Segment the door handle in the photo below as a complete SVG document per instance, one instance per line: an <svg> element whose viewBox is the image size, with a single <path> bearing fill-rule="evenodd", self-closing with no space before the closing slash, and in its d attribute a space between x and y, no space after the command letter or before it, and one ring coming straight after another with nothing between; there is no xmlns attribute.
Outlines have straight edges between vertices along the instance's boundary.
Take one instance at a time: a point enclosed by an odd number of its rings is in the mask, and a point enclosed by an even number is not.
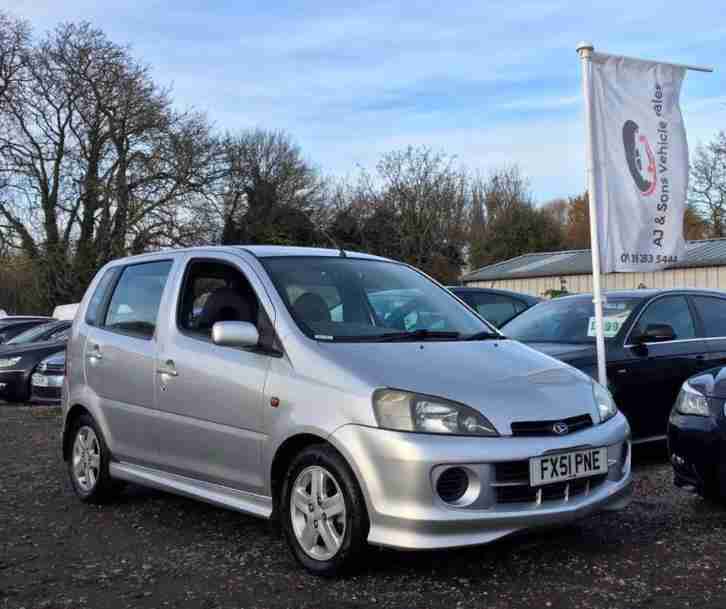
<svg viewBox="0 0 726 609"><path fill-rule="evenodd" d="M102 360L103 356L101 352L99 344L93 344L90 348L90 353L87 353L87 359L92 360Z"/></svg>
<svg viewBox="0 0 726 609"><path fill-rule="evenodd" d="M167 360L163 366L159 366L156 371L158 375L164 375L173 377L177 377L178 373L176 370L173 360Z"/></svg>

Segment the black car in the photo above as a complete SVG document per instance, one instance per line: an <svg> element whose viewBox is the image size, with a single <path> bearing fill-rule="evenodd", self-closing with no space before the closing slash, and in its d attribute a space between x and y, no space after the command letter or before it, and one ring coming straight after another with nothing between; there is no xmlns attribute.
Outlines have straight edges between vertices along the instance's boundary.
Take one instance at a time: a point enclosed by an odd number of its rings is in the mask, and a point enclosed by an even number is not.
<svg viewBox="0 0 726 609"><path fill-rule="evenodd" d="M726 367L720 367L705 372L690 379L684 384L671 413L668 428L668 443L670 456L674 471L674 481L677 486L693 488L703 496L715 499L726 499Z"/></svg>
<svg viewBox="0 0 726 609"><path fill-rule="evenodd" d="M53 322L61 325L48 339L37 342L25 342L18 344L7 345L0 347L0 400L15 402L24 402L29 400L31 392L31 377L40 363L47 357L57 353L63 352L70 332L70 322Z"/></svg>
<svg viewBox="0 0 726 609"><path fill-rule="evenodd" d="M654 290L608 291L604 308L604 325L606 340L608 384L617 404L629 420L635 441L665 440L670 412L683 383L689 377L721 363L726 364L726 292L690 289ZM594 311L591 294L580 294L543 302L519 315L502 329L504 334L570 364L592 376L597 377L596 366Z"/></svg>
<svg viewBox="0 0 726 609"><path fill-rule="evenodd" d="M7 342L7 341L33 327L53 321L52 318L37 316L13 316L0 319L0 344Z"/></svg>
<svg viewBox="0 0 726 609"><path fill-rule="evenodd" d="M55 404L60 403L62 387L65 377L65 365L66 351L59 352L47 357L39 363L31 378L31 397L30 401L45 404Z"/></svg>
<svg viewBox="0 0 726 609"><path fill-rule="evenodd" d="M529 295L506 290L490 288L458 287L449 287L450 290L489 322L499 328L516 316L527 309L542 301L542 299Z"/></svg>

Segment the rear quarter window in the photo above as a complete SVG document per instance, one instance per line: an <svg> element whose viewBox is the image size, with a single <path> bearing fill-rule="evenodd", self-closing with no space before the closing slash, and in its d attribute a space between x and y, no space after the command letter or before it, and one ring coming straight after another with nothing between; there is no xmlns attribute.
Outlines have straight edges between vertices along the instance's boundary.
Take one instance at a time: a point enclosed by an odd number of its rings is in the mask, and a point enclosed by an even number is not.
<svg viewBox="0 0 726 609"><path fill-rule="evenodd" d="M155 331L161 300L168 276L172 266L172 261L160 261L133 265L125 267L117 283L106 312L104 325L105 329L145 339L151 339Z"/></svg>
<svg viewBox="0 0 726 609"><path fill-rule="evenodd" d="M87 324L94 326L100 325L102 320L104 304L106 303L109 292L114 283L119 271L119 267L107 269L101 278L89 302L86 313L85 320Z"/></svg>
<svg viewBox="0 0 726 609"><path fill-rule="evenodd" d="M719 337L726 337L726 299L697 296L692 299L702 322L704 337L710 338Z"/></svg>

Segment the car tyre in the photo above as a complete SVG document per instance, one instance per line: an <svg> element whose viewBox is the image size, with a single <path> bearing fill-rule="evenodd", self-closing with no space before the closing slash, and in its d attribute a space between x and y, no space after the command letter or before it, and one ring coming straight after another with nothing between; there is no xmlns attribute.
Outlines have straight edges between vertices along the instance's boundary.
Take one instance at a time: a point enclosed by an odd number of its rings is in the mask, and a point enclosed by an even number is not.
<svg viewBox="0 0 726 609"><path fill-rule="evenodd" d="M709 481L703 485L697 488L698 494L707 502L726 506L726 493L720 488L718 481L712 480L714 481Z"/></svg>
<svg viewBox="0 0 726 609"><path fill-rule="evenodd" d="M279 510L281 524L287 543L298 562L312 574L325 577L336 576L352 568L365 550L369 526L368 515L363 495L352 471L340 454L331 447L323 444L307 447L292 459L283 481Z"/></svg>
<svg viewBox="0 0 726 609"><path fill-rule="evenodd" d="M98 504L110 501L117 495L122 485L111 478L109 471L110 453L102 433L93 418L87 414L82 414L71 423L69 431L70 443L70 451L67 463L70 479L75 492L82 502Z"/></svg>

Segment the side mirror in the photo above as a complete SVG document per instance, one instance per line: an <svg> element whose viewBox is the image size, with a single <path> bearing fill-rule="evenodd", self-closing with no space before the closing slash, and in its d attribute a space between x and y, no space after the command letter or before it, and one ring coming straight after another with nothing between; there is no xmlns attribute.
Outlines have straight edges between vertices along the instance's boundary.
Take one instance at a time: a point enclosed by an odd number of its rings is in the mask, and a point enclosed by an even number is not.
<svg viewBox="0 0 726 609"><path fill-rule="evenodd" d="M218 322L213 325L212 332L212 340L215 345L242 348L254 347L258 345L260 339L258 331L254 324L247 322L228 321L224 322Z"/></svg>
<svg viewBox="0 0 726 609"><path fill-rule="evenodd" d="M669 324L650 324L642 334L638 338L638 343L658 342L662 342L674 340L676 337L674 330Z"/></svg>

